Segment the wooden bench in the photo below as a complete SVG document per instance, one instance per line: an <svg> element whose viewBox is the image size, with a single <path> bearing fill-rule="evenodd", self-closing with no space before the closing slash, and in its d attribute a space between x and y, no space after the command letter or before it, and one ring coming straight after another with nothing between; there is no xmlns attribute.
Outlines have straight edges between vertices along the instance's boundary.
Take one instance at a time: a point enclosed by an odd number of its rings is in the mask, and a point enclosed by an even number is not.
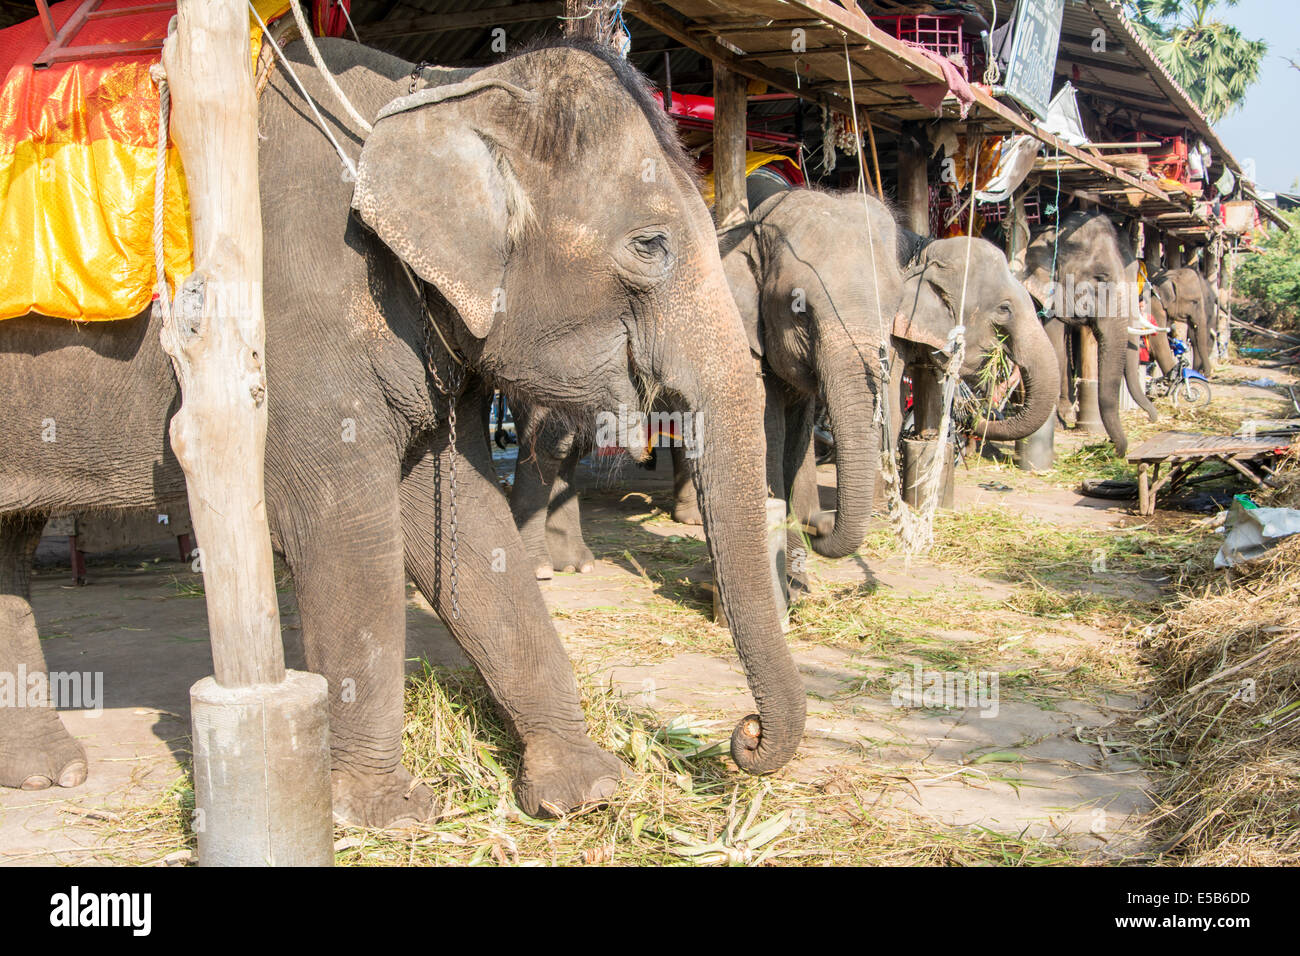
<svg viewBox="0 0 1300 956"><path fill-rule="evenodd" d="M1183 487L1238 473L1260 488L1273 477L1277 458L1290 452L1287 438L1265 436L1253 437L1206 435L1195 433L1169 431L1154 436L1129 453L1126 459L1138 467L1139 514L1146 515L1154 514L1156 496L1163 490L1173 493ZM1195 471L1209 462L1226 466L1221 470L1193 477ZM1170 469L1161 477L1161 466L1168 464Z"/></svg>

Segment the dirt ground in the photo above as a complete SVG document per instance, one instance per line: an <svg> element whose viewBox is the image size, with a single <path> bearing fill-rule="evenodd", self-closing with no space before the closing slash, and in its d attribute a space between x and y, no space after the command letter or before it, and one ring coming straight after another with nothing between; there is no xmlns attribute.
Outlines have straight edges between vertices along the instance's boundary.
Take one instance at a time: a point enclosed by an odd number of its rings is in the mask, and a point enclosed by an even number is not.
<svg viewBox="0 0 1300 956"><path fill-rule="evenodd" d="M875 807L944 827L974 827L1055 841L1082 855L1121 860L1146 851L1143 829L1159 773L1111 737L1113 727L1142 708L1147 677L1134 652L1144 615L1157 608L1176 570L1163 564L1162 540L1194 530L1205 515L1185 508L1161 510L1154 519L1136 519L1127 503L1084 498L1075 491L1081 474L1126 468L1095 448L1100 437L1057 431L1058 469L1032 476L987 458L958 467L956 515L942 517L935 554L909 560L898 553L882 520L858 556L835 563L813 558L814 594L794 610L789 638L808 691L809 726L799 756L781 775L823 786L846 771L871 774ZM80 788L27 793L0 789L0 863L87 865L123 859L159 863L158 854L112 823L133 807L156 803L185 775L189 743L188 689L211 670L202 585L167 543L90 558L87 586L71 586L64 539L46 538L39 551L33 603L51 670L103 673L103 712L64 711L63 718L90 757L90 778ZM542 588L579 672L665 718L689 713L726 733L753 704L724 629L711 622L700 529L678 525L664 512L672 498L667 454L655 473L633 467L589 490L582 499L589 543L598 558L594 573L558 575ZM1296 383L1285 371L1235 366L1219 370L1212 417L1141 426L1145 435L1168 428L1212 431L1248 417L1281 417L1284 392L1243 384L1261 377ZM997 706L929 706L896 683L915 672L998 673ZM407 614L410 667L467 665L422 597L410 588ZM286 579L280 595L290 665L302 665L292 587ZM833 502L834 468L824 465L819 476L825 503Z"/></svg>

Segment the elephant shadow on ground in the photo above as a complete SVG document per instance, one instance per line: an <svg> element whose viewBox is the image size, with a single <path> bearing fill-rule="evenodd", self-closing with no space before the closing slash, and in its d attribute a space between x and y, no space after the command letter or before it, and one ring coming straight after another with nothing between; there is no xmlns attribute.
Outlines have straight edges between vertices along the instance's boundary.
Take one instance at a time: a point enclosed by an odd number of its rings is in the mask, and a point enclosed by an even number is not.
<svg viewBox="0 0 1300 956"><path fill-rule="evenodd" d="M190 760L190 688L213 671L202 577L176 558L174 542L165 542L86 557L87 585L72 586L66 539L47 534L38 550L31 600L50 672L78 676L84 690L80 706L59 708L66 726L90 750L92 792L133 784L139 779L164 782L158 772L136 770L136 760L152 761L168 753L177 766L188 767ZM407 675L421 675L427 665L458 674L471 670L470 662L413 585L408 585L406 664ZM281 562L276 561L277 584L286 667L307 670L293 579Z"/></svg>

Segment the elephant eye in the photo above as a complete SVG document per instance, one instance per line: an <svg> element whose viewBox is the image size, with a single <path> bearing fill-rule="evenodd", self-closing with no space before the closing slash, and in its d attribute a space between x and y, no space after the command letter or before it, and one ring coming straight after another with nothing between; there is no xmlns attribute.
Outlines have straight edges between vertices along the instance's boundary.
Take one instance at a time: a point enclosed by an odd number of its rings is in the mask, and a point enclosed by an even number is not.
<svg viewBox="0 0 1300 956"><path fill-rule="evenodd" d="M653 232L634 236L631 241L631 247L636 256L646 262L653 263L660 262L668 256L668 237L665 233Z"/></svg>

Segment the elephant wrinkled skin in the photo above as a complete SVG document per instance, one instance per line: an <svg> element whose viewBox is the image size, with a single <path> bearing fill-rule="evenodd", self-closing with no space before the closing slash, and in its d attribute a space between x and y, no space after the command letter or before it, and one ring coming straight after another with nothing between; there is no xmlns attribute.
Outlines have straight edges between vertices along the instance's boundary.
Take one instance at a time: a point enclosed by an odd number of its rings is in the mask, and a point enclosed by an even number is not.
<svg viewBox="0 0 1300 956"><path fill-rule="evenodd" d="M694 468L728 621L760 713L738 726L732 754L747 772L773 771L792 756L803 731L806 695L783 638L767 574L760 394L744 330L724 279L711 221L672 129L630 66L595 47L569 43L540 47L480 70L436 74L444 89L376 120L368 138L332 110L334 100L300 44L288 48L298 74L327 111L343 149L360 158L356 189L284 71L276 70L260 101L269 420L265 477L272 539L293 572L308 666L330 682L335 814L371 826L427 815L432 795L401 766L406 576L412 576L481 674L524 748L517 796L527 813L561 812L610 797L623 767L588 739L576 683L497 483L484 438L473 426L490 386L576 416L645 402L647 390L709 422L709 441ZM86 326L34 316L0 322L0 413L7 443L0 461L0 669L44 670L27 603L32 552L49 513L135 506L183 498L186 487L166 437L180 396L154 318L147 315ZM51 710L23 711L0 711L0 785L77 785L85 776L85 755ZM319 48L349 99L369 118L408 93L412 64L350 42L322 40ZM449 410L454 400L462 425L458 434L459 616L453 616L448 578ZM431 319L471 369L462 392L450 400L429 386L426 347L446 383L452 363L428 325ZM42 420L57 421L58 441L42 442ZM398 257L423 280L418 297ZM703 337L711 343L703 357L689 346Z"/></svg>

